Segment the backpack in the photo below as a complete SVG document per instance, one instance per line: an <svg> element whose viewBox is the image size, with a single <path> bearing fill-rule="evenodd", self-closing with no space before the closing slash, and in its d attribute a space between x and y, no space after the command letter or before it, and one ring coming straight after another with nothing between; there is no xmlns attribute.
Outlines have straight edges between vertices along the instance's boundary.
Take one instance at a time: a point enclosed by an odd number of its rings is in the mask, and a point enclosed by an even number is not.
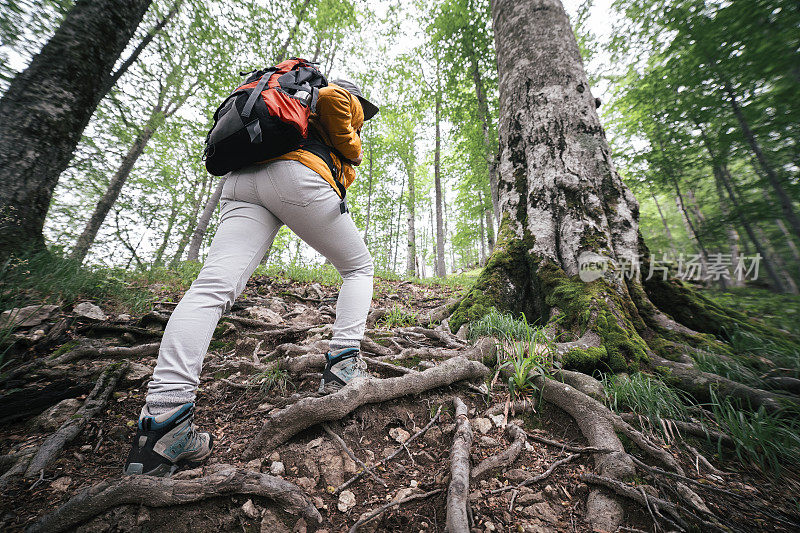
<svg viewBox="0 0 800 533"><path fill-rule="evenodd" d="M344 188L340 183L331 154L331 149L309 132L309 120L311 113L315 112L319 89L328 85L326 78L311 62L298 58L292 58L270 68L250 72L245 82L223 101L214 114L214 124L206 138L206 145L203 156L207 170L213 175L221 176L254 163L277 157L302 147L323 159L330 169L342 197Z"/></svg>

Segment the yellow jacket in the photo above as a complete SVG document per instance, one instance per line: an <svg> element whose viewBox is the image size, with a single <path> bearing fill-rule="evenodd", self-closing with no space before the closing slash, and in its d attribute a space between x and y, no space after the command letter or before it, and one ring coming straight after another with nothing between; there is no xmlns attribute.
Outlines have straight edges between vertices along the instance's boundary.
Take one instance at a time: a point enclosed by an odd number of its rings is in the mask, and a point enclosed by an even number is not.
<svg viewBox="0 0 800 533"><path fill-rule="evenodd" d="M356 160L361 152L361 142L359 132L364 122L364 112L358 99L346 90L333 83L319 90L316 114L312 115L310 122L325 144L334 147L345 159ZM317 156L306 150L299 149L272 159L276 160L296 160L318 173L323 178L339 193L327 164ZM340 172L341 181L345 187L349 187L355 179L355 171L349 161L340 161L336 155L332 154L334 165Z"/></svg>

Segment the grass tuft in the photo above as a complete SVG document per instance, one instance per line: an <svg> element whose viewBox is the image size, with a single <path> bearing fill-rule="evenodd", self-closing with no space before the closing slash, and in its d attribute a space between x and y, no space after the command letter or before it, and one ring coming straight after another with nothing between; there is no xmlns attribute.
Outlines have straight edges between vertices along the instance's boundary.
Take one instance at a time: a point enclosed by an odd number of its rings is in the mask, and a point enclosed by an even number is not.
<svg viewBox="0 0 800 533"><path fill-rule="evenodd" d="M670 439L669 431L662 419L688 420L689 414L687 404L694 403L691 397L684 393L675 390L659 379L643 373L637 373L630 376L613 374L604 376L602 381L606 394L606 403L615 413L632 412L647 422L651 430L661 434Z"/></svg>
<svg viewBox="0 0 800 533"><path fill-rule="evenodd" d="M394 305L380 321L381 326L386 328L410 326L416 325L418 320L418 314L415 312L407 310L399 305Z"/></svg>

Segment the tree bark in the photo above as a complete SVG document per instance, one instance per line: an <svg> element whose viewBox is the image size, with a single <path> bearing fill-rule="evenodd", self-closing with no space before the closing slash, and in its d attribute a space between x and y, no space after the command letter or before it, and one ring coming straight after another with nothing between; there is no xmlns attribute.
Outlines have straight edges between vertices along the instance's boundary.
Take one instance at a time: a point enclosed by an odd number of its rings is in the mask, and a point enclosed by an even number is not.
<svg viewBox="0 0 800 533"><path fill-rule="evenodd" d="M436 218L436 234L435 276L442 278L446 276L444 252L444 230L442 200L441 169L441 133L440 129L441 107L441 90L437 85L435 104L435 142L434 165L435 202ZM439 77L436 78L438 83Z"/></svg>
<svg viewBox="0 0 800 533"><path fill-rule="evenodd" d="M225 180L224 176L219 181L213 193L209 198L195 228L189 248L187 256L187 260L192 261L198 261L200 248L207 229L212 216L221 196Z"/></svg>
<svg viewBox="0 0 800 533"><path fill-rule="evenodd" d="M111 70L130 40L152 0L77 0L56 32L23 72L14 78L0 101L0 194L0 213L2 228L0 232L0 255L44 245L42 229L51 198L59 177L68 164L86 126L103 95Z"/></svg>
<svg viewBox="0 0 800 533"><path fill-rule="evenodd" d="M279 50L277 62L283 61L294 38L300 25L304 20L311 0L305 0L301 7L295 22L286 39ZM316 53L315 55L314 61L316 61Z"/></svg>
<svg viewBox="0 0 800 533"><path fill-rule="evenodd" d="M177 196L173 196L172 204L169 217L168 216L167 225L161 243L156 251L153 263L155 266L159 266L163 264L163 257L171 236L174 225L178 216L179 206Z"/></svg>
<svg viewBox="0 0 800 533"><path fill-rule="evenodd" d="M788 221L796 235L800 235L800 219L794 209L791 197L787 193L782 184L777 172L769 162L753 132L737 100L736 96L730 83L725 82L725 90L728 96L731 107L736 118L740 125L744 138L751 148L759 165L766 176L777 198L785 219Z"/></svg>
<svg viewBox="0 0 800 533"><path fill-rule="evenodd" d="M682 216L687 232L696 245L701 266L701 277L705 276L708 271L708 253L692 221L686 205L686 203L677 180L673 178L673 182L676 192L676 204Z"/></svg>
<svg viewBox="0 0 800 533"><path fill-rule="evenodd" d="M408 190L409 194L408 199L407 226L407 274L412 276L416 275L416 246L415 223L415 170L413 165L407 165L408 181Z"/></svg>

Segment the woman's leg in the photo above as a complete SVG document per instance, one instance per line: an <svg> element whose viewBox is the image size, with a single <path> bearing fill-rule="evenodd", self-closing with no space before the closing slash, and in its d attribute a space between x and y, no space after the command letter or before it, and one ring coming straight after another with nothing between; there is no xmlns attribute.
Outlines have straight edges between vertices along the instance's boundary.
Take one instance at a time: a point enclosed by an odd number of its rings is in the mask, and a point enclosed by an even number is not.
<svg viewBox="0 0 800 533"><path fill-rule="evenodd" d="M336 351L346 348L360 348L373 291L373 261L361 235L349 213L341 214L339 197L330 186L314 171L295 161L279 161L266 166L255 182L258 196L263 204L278 217L299 237L328 259L343 277L336 308L336 315L330 349Z"/></svg>
<svg viewBox="0 0 800 533"><path fill-rule="evenodd" d="M263 206L227 198L235 198L236 180L239 176L233 175L225 187L220 223L212 242L208 256L197 279L185 294L171 316L164 333L154 374L148 386L147 409L151 415L157 415L194 400L204 357L217 324L222 314L229 309L266 252L281 225L281 221Z"/></svg>

